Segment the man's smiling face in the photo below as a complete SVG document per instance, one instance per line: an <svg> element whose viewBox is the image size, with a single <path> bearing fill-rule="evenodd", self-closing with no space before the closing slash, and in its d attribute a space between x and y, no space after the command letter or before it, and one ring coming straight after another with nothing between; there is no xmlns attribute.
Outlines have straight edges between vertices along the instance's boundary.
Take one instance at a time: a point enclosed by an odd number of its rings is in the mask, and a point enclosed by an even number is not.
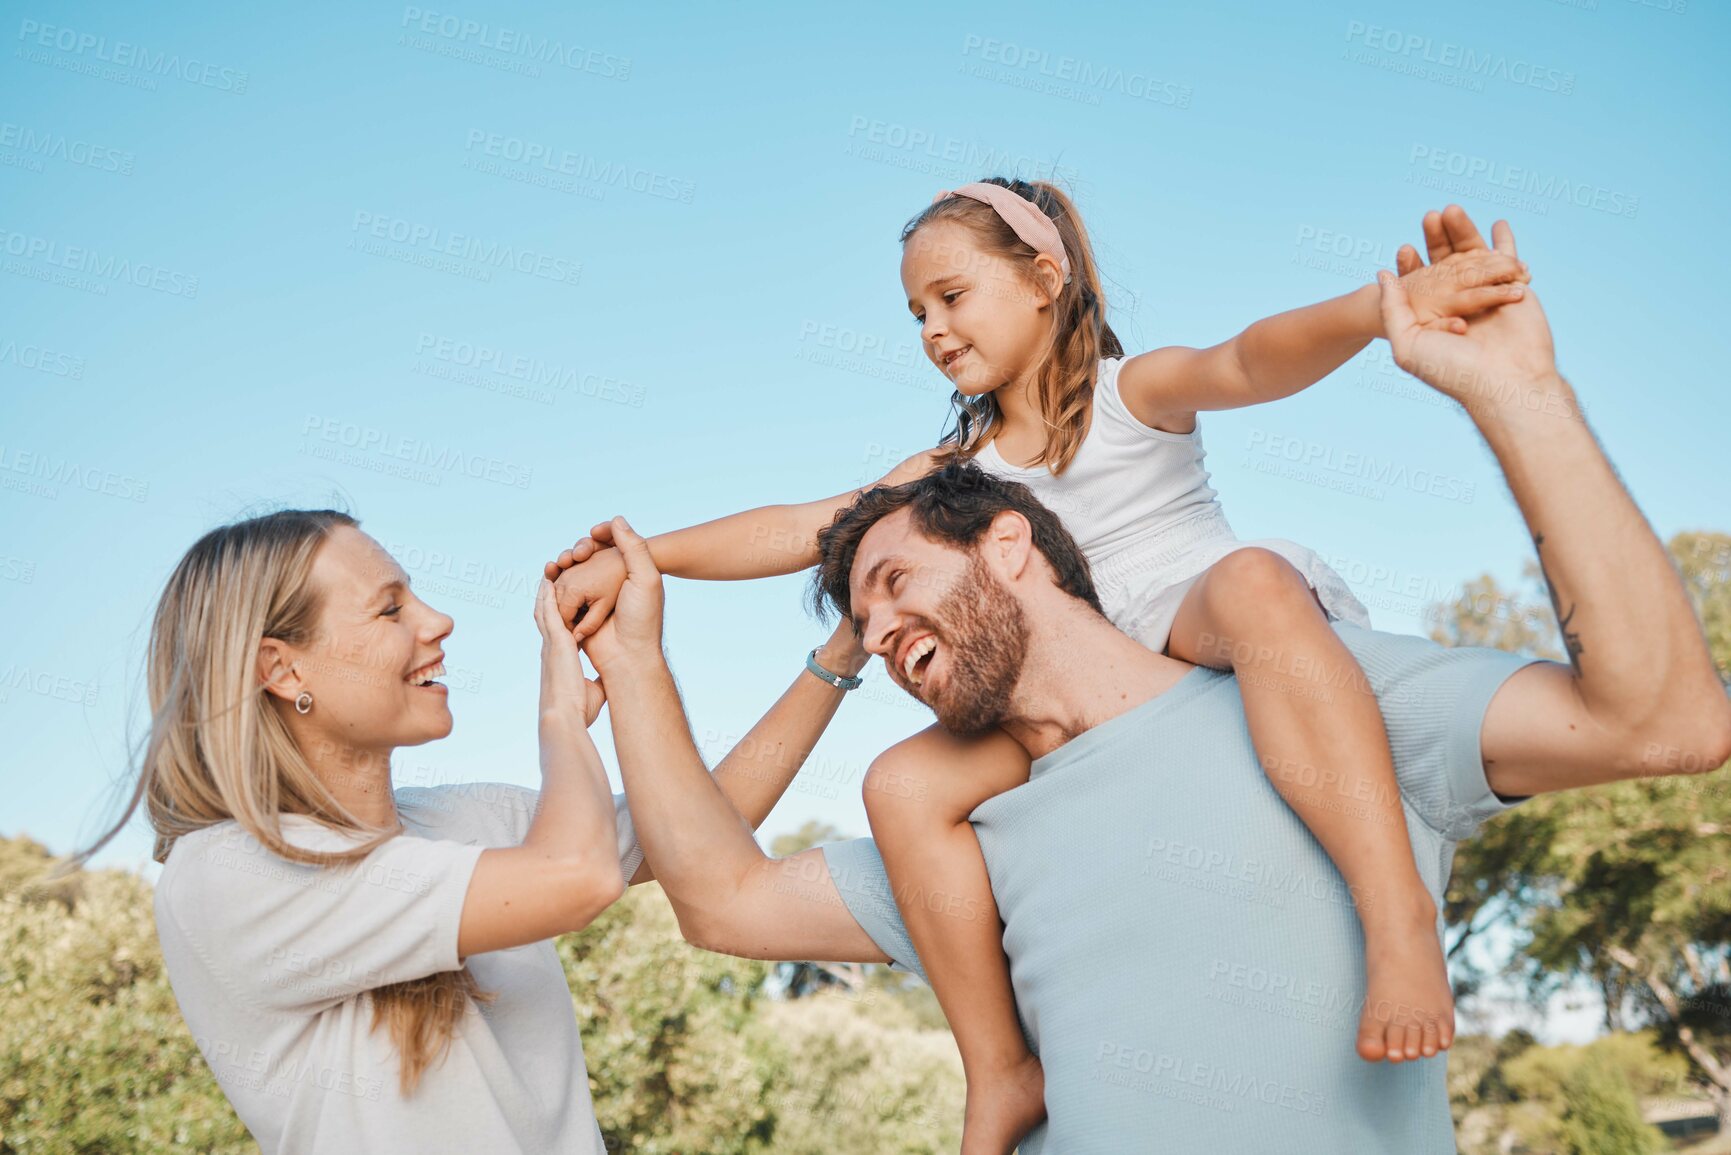
<svg viewBox="0 0 1731 1155"><path fill-rule="evenodd" d="M1026 659L1029 633L1022 605L990 569L977 548L952 548L927 538L914 527L911 511L904 508L882 518L863 535L853 560L849 586L854 625L869 653L883 657L892 679L931 708L944 728L963 737L982 733L1002 721Z"/></svg>

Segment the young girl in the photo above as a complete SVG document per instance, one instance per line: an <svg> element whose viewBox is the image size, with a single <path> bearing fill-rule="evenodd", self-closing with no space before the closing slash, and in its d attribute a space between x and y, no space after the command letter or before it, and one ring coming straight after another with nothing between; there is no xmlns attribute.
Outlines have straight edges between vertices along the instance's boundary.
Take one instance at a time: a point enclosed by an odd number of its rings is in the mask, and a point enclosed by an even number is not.
<svg viewBox="0 0 1731 1155"><path fill-rule="evenodd" d="M188 550L169 578L150 629L148 686L153 723L127 814L74 864L105 844L143 801L156 834L155 921L175 999L222 1089L266 1155L398 1152L601 1152L607 1149L597 1123L570 990L552 938L584 927L631 884L651 878L622 795L614 795L587 729L602 705L601 687L584 679L574 638L558 619L550 583L541 583L535 614L542 636L539 730L541 790L490 782L392 790L392 751L445 737L454 723L440 675L452 620L415 596L401 567L345 513L288 509L212 530ZM716 768L717 784L755 828L774 805L808 751L843 695L805 672L745 742L752 755ZM837 628L820 660L852 674L867 661L848 628Z"/></svg>
<svg viewBox="0 0 1731 1155"><path fill-rule="evenodd" d="M1366 936L1367 994L1356 1037L1360 1056L1395 1061L1433 1055L1452 1041L1452 1001L1431 902L1414 863L1380 710L1329 619L1369 620L1342 580L1311 551L1287 541L1240 542L1224 518L1204 470L1197 411L1240 407L1293 394L1330 373L1382 332L1378 286L1267 319L1212 349L1166 347L1127 359L1110 327L1090 245L1070 200L1052 185L995 179L941 193L903 229L902 280L928 356L953 384L960 417L939 447L903 462L879 484L909 481L954 454L1028 485L1060 518L1087 556L1107 614L1121 629L1157 651L1237 674L1255 747L1271 780L1328 851L1349 886ZM930 755L929 732L906 740L878 762L896 766L898 789L865 789L868 813L906 925L957 1039L969 1083L963 1151L1007 1151L1043 1114L1039 1068L1018 1028L997 919L947 916L944 911L996 909L967 815L986 798L1027 780L1028 760L1014 742L999 742L1003 772L957 780ZM662 572L691 578L732 579L795 571L818 562L815 535L859 490L821 501L753 510L651 539L652 556ZM1427 325L1464 329L1457 319L1520 298L1520 262L1484 248L1425 267L1403 249L1400 263ZM592 631L609 611L624 572L615 552L587 538L551 564L563 615ZM918 685L926 653L917 645L898 655L900 681ZM931 767L918 789L909 789L907 767ZM920 901L938 888L946 902Z"/></svg>

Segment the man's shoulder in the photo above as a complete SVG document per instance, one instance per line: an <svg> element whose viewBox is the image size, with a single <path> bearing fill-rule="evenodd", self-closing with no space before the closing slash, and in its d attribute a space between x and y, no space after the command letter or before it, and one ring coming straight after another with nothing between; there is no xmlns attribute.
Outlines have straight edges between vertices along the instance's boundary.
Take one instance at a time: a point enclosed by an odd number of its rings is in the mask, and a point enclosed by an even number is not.
<svg viewBox="0 0 1731 1155"><path fill-rule="evenodd" d="M500 782L443 783L428 787L406 787L395 790L396 805L404 818L433 837L492 846L509 846L520 841L535 813L540 793L530 787Z"/></svg>
<svg viewBox="0 0 1731 1155"><path fill-rule="evenodd" d="M1440 704L1438 699L1499 685L1509 674L1539 658L1485 646L1451 646L1428 637L1366 628L1349 622L1335 621L1330 624L1354 657L1357 669L1330 669L1325 662L1307 673L1307 679L1324 688L1370 688L1376 695L1385 715L1417 709L1422 711Z"/></svg>

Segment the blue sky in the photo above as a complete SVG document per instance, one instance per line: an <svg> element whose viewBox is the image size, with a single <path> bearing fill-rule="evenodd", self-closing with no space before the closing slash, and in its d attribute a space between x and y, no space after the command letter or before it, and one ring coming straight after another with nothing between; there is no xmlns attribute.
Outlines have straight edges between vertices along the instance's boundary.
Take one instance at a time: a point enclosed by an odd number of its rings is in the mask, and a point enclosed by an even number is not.
<svg viewBox="0 0 1731 1155"><path fill-rule="evenodd" d="M1352 290L1417 234L1422 211L1458 199L1482 223L1508 216L1552 318L1561 360L1608 452L1658 532L1731 528L1722 485L1724 326L1703 324L1731 304L1709 248L1728 181L1724 9L1685 0L1483 0L1436 9L1381 4L911 5L845 11L798 6L314 5L262 9L23 4L9 10L0 88L0 716L9 754L4 822L63 849L96 829L143 707L140 662L153 599L180 553L213 524L269 506L344 504L403 561L431 601L453 613L454 736L398 757L400 781L537 780L532 580L544 558L615 512L654 533L756 505L839 493L936 440L949 392L922 356L897 283L898 227L939 189L996 172L1057 179L1075 193L1106 278L1112 321L1129 349L1219 342L1261 316ZM1417 611L1484 570L1512 580L1530 549L1511 500L1468 420L1392 370L1382 342L1304 395L1202 420L1214 482L1241 537L1287 536L1332 557L1386 630L1422 630ZM668 642L698 740L712 760L783 690L825 630L801 610L801 576L746 583L670 582ZM873 669L764 830L773 835L815 817L864 834L858 784L873 755L930 719ZM1283 472L1285 446L1321 458L1357 453L1447 479L1455 500L1329 471ZM135 827L102 861L139 864L149 839Z"/></svg>

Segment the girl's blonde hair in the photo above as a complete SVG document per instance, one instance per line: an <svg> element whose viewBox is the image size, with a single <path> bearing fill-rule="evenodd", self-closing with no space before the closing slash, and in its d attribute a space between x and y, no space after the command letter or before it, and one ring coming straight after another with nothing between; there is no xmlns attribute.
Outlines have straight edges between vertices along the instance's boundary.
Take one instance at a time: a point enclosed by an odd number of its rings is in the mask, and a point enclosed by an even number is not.
<svg viewBox="0 0 1731 1155"><path fill-rule="evenodd" d="M1069 197L1054 184L991 176L983 181L1004 187L1031 202L1056 224L1071 266L1071 282L1060 289L1054 304L1051 335L1035 372L1037 398L1048 432L1046 443L1033 465L1047 463L1054 474L1061 474L1073 459L1086 432L1099 359L1123 356L1123 347L1105 320L1105 303L1097 267L1081 219ZM900 237L903 245L923 226L938 221L951 221L970 229L982 250L1013 262L1032 284L1036 251L1019 237L988 203L953 195L933 203L905 224ZM967 398L958 390L951 396L957 424L943 436L940 444L954 444L959 458L972 458L1001 424L1002 415L994 395Z"/></svg>
<svg viewBox="0 0 1731 1155"><path fill-rule="evenodd" d="M285 510L223 526L199 539L176 566L158 603L150 632L147 677L151 719L132 792L122 815L93 845L69 859L68 868L79 866L117 834L143 802L155 834L154 860L165 862L178 837L231 819L269 851L291 861L327 867L355 863L395 835L357 820L315 774L258 678L260 644L267 636L297 646L311 645L317 635L323 600L310 579L315 555L336 527L359 527L356 518L334 510ZM442 1056L471 1000L490 1001L466 967L372 989L374 1031L385 1024L399 1055L400 1090L408 1096L426 1068ZM294 846L282 835L282 814L303 814L333 829L363 836L355 849L318 853Z"/></svg>

